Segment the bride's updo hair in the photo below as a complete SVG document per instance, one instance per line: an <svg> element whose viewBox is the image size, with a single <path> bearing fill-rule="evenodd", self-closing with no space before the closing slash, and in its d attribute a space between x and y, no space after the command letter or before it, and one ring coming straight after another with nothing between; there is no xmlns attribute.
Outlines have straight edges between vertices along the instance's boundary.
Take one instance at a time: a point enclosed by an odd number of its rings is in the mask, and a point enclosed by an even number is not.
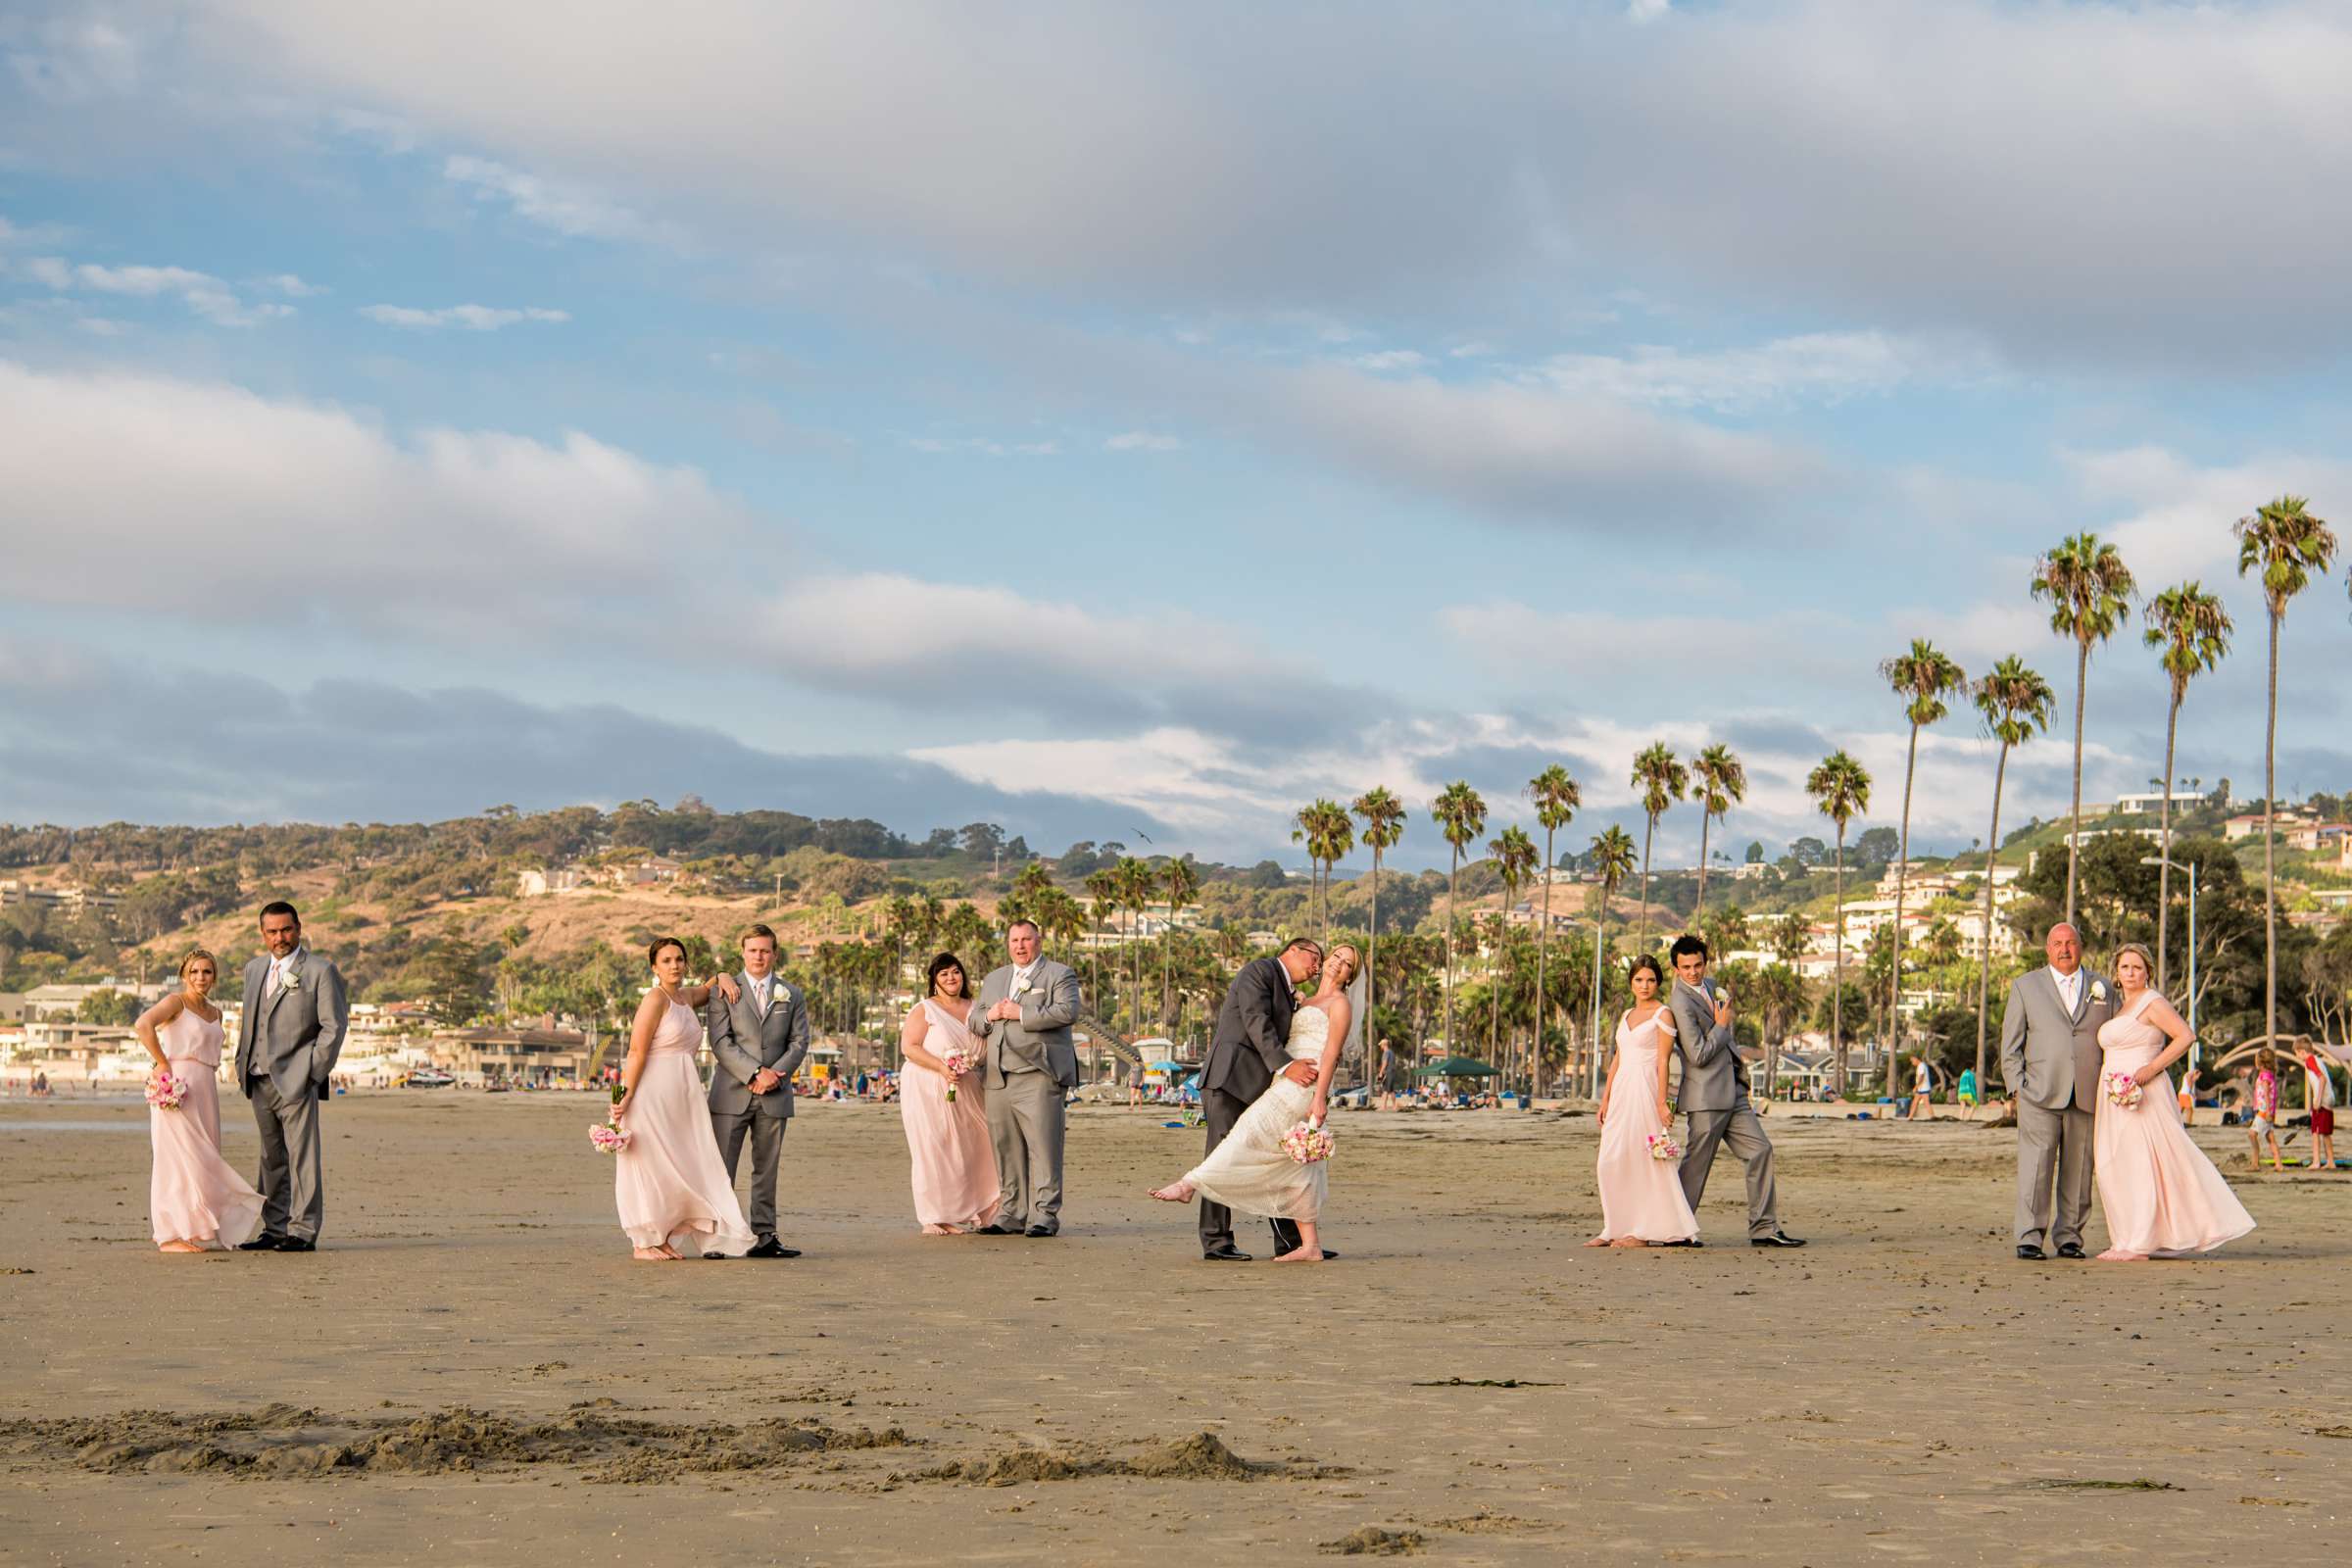
<svg viewBox="0 0 2352 1568"><path fill-rule="evenodd" d="M1666 983L1662 966L1654 955L1642 954L1634 958L1629 965L1628 972L1629 981L1645 969L1651 974L1661 987Z"/></svg>
<svg viewBox="0 0 2352 1568"><path fill-rule="evenodd" d="M180 962L177 973L179 978L184 980L189 967L200 960L212 964L217 977L220 970L219 961L213 953L203 948L199 947L190 950Z"/></svg>
<svg viewBox="0 0 2352 1568"><path fill-rule="evenodd" d="M2136 942L2126 942L2117 949L2114 962L2119 969L2123 958L2128 955L2137 958L2143 969L2143 985L2153 988L2155 981L2155 966L2152 956L2145 946Z"/></svg>
<svg viewBox="0 0 2352 1568"><path fill-rule="evenodd" d="M1352 945L1344 943L1334 947L1326 958L1326 965L1340 960L1341 955L1347 955L1348 980L1342 983L1342 990L1362 970L1362 956Z"/></svg>

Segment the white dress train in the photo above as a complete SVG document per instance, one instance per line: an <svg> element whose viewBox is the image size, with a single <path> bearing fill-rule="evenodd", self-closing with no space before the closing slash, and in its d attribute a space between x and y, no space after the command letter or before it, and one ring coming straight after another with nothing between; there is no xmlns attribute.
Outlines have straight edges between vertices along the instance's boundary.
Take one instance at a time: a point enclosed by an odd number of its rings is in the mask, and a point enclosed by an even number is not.
<svg viewBox="0 0 2352 1568"><path fill-rule="evenodd" d="M1245 1214L1310 1222L1318 1218L1326 1197L1328 1160L1299 1165L1281 1149L1281 1139L1309 1114L1315 1091L1280 1075L1246 1110L1223 1141L1184 1178L1201 1196ZM1321 1007L1301 1005L1294 1015L1286 1050L1291 1060L1318 1060L1327 1041L1330 1019Z"/></svg>

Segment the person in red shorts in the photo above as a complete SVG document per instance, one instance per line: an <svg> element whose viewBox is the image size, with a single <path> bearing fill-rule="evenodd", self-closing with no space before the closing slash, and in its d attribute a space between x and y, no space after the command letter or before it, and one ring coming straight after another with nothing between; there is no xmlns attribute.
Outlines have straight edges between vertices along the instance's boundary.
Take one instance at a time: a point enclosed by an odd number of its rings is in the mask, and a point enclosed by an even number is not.
<svg viewBox="0 0 2352 1568"><path fill-rule="evenodd" d="M2306 1039L2301 1042L2301 1063L2305 1072L2306 1102L2310 1112L2313 1143L2309 1168L2330 1172L2335 1168L2331 1143L2334 1117L2332 1082L2328 1068Z"/></svg>

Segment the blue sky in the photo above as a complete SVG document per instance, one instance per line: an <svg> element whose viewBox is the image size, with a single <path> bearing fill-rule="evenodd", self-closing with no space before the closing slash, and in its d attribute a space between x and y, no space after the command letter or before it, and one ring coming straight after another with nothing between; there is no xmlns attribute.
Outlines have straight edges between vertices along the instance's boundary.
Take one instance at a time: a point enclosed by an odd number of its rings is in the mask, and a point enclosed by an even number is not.
<svg viewBox="0 0 2352 1568"><path fill-rule="evenodd" d="M2116 540L2148 590L2195 575L2230 598L2240 650L2190 695L2179 772L2259 787L2260 606L2234 577L2229 522L2284 489L2347 523L2352 232L2352 121L2315 110L2352 67L2352 5L2024 5L1907 0L1417 8L454 5L357 8L228 0L204 7L21 4L0 9L0 819L384 819L649 796L880 817L908 832L989 816L1042 848L1113 836L1228 858L1288 856L1287 811L1384 782L1414 803L1465 775L1511 820L1527 777L1556 759L1586 785L1575 843L1630 812L1629 759L1648 739L1740 749L1756 787L1721 834L1736 844L1818 831L1797 786L1833 745L1863 757L1892 820L1905 737L1875 663L1929 635L1974 671L2020 652L2071 699L2072 659L2023 592L2034 554L2084 527ZM2352 786L2339 677L2352 648L2339 573L2289 617L2281 787ZM2087 793L2141 788L2160 765L2165 689L2149 653L2121 638L2093 661ZM1925 742L1914 832L1947 850L1983 832L1992 753L1959 715ZM2064 735L2020 756L2007 817L2064 808ZM1669 859L1696 849L1689 808L1661 829ZM1416 825L1399 858L1428 864L1443 845Z"/></svg>

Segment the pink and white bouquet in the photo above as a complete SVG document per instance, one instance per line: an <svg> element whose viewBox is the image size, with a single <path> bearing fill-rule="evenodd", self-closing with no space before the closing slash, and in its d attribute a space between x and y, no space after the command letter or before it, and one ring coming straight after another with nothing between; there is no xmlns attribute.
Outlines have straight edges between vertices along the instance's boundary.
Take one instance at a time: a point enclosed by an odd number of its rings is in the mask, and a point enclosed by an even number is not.
<svg viewBox="0 0 2352 1568"><path fill-rule="evenodd" d="M145 1101L150 1106L169 1109L179 1109L189 1087L188 1082L165 1069L150 1076L145 1089Z"/></svg>
<svg viewBox="0 0 2352 1568"><path fill-rule="evenodd" d="M1647 1136L1646 1143L1649 1154L1655 1160L1667 1161L1681 1159L1685 1151L1670 1132L1657 1132Z"/></svg>
<svg viewBox="0 0 2352 1568"><path fill-rule="evenodd" d="M616 1154L630 1146L632 1134L618 1119L617 1106L620 1094L617 1090L614 1094L615 1109L604 1124L590 1126L589 1133L592 1150L602 1154Z"/></svg>
<svg viewBox="0 0 2352 1568"><path fill-rule="evenodd" d="M2131 1073L2118 1071L2107 1074L2104 1081L2105 1097L2109 1103L2125 1109L2132 1108L2140 1102L2143 1095L2143 1088Z"/></svg>
<svg viewBox="0 0 2352 1568"><path fill-rule="evenodd" d="M1281 1139L1281 1149L1292 1161L1304 1165L1324 1161L1330 1158L1336 1146L1335 1138L1317 1122L1305 1121L1294 1125Z"/></svg>
<svg viewBox="0 0 2352 1568"><path fill-rule="evenodd" d="M948 1079L946 1094L947 1102L956 1102L957 1096L957 1083L960 1077L975 1069L976 1061L961 1048L953 1048L942 1054L942 1063Z"/></svg>

